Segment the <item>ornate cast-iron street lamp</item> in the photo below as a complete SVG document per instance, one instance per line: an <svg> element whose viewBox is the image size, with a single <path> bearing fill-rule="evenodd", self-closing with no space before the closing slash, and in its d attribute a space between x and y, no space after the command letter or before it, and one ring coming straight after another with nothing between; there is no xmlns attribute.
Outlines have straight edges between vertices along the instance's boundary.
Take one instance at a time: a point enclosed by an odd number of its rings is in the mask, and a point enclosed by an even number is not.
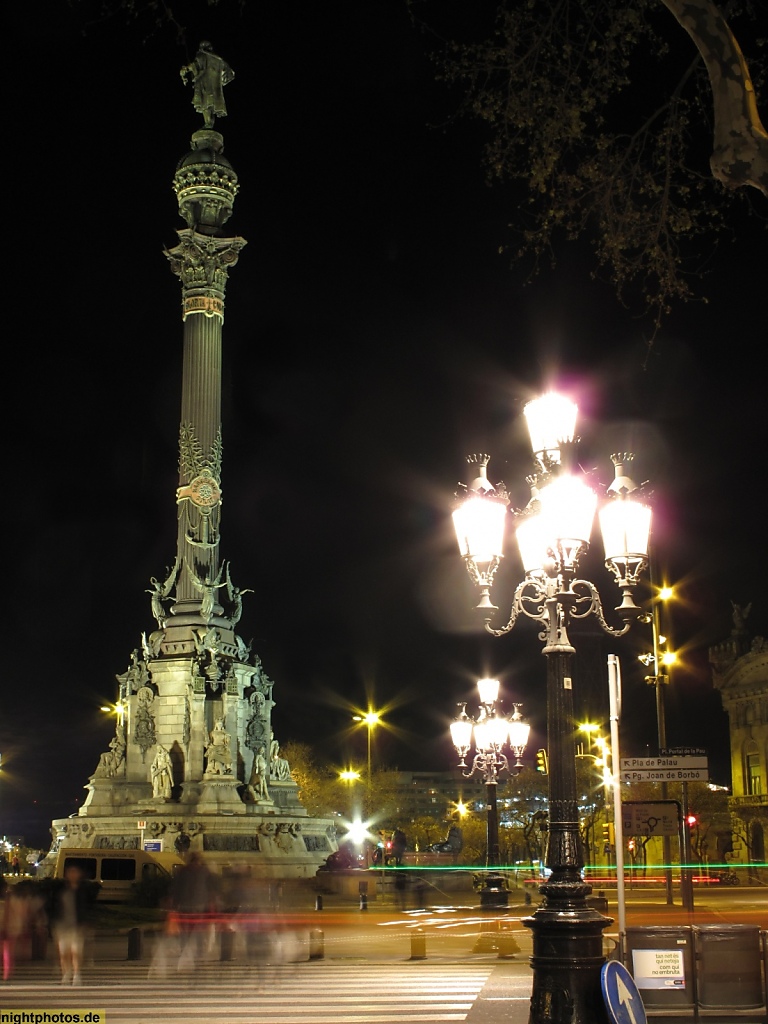
<svg viewBox="0 0 768 1024"><path fill-rule="evenodd" d="M478 717L474 720L466 714L466 702L460 703L461 713L450 727L452 741L460 757L459 768L467 769L466 758L472 744L473 732L476 751L469 769L462 771L467 779L476 772L482 776L486 789L487 827L487 866L491 869L486 875L484 887L480 894L482 907L498 907L507 905L508 895L503 879L497 870L500 864L497 788L499 774L504 771L516 774L522 767L521 757L527 743L530 727L523 719L519 711L521 704L514 704L514 711L511 717L505 717L497 706L499 681L485 678L478 681L480 704ZM515 762L511 768L503 748L508 744L514 756Z"/></svg>
<svg viewBox="0 0 768 1024"><path fill-rule="evenodd" d="M615 478L608 489L608 501L599 512L607 568L613 573L622 597L616 612L624 624L618 629L607 624L597 588L591 581L577 577L580 558L588 547L598 498L576 467L576 405L552 392L524 406L535 462L535 475L527 478L532 495L526 509L516 515L515 530L525 576L515 591L508 623L496 630L489 624L495 610L489 593L502 556L507 497L502 485L494 487L487 478L488 455L476 455L467 460L477 467L478 475L461 497L453 516L460 548L470 575L481 591L479 604L488 632L497 637L509 633L522 616L539 623L547 662L547 722L549 757L549 826L545 863L551 873L539 890L544 900L533 916L522 921L533 932L533 985L529 1024L605 1024L608 1019L601 995L602 931L612 922L586 904L591 888L582 877L584 858L579 828L576 786L572 678L573 648L566 632L572 620L594 615L604 631L615 638L624 635L641 613L632 596L640 574L647 564L651 511L624 470L633 459L630 453L613 455Z"/></svg>

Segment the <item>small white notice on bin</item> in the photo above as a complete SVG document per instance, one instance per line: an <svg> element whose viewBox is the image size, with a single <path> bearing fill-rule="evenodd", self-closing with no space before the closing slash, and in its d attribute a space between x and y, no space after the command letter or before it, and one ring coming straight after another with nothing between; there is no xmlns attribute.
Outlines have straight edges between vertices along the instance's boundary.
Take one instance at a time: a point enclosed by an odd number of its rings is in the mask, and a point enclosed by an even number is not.
<svg viewBox="0 0 768 1024"><path fill-rule="evenodd" d="M683 950L649 950L633 950L633 975L637 989L685 989L685 979L683 955Z"/></svg>

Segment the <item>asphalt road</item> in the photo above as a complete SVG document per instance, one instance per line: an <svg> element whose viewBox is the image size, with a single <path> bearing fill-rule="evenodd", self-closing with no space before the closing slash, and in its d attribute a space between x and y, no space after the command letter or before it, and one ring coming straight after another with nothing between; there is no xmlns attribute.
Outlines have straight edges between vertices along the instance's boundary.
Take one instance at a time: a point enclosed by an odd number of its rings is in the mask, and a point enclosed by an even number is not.
<svg viewBox="0 0 768 1024"><path fill-rule="evenodd" d="M422 911L398 912L390 902L372 900L365 912L354 902L326 896L323 910L315 910L306 898L294 893L271 920L272 931L249 941L244 929L224 941L212 931L201 940L196 961L184 955L181 940L154 930L144 931L139 960L128 960L129 939L126 931L93 934L88 941L82 988L62 987L52 948L43 961L21 960L9 980L0 984L0 1010L97 1010L106 1012L108 1024L151 1024L162 1019L244 1024L267 1018L273 1024L397 1024L401 1021L467 1021L471 1024L527 1024L531 982L528 958L531 951L530 934L519 919L534 908L514 903L499 932L496 920L476 910L434 905ZM668 908L662 890L628 892L629 925L716 924L748 923L768 928L768 890L753 888L699 892L692 920L678 903ZM616 917L615 891L606 890L609 916ZM740 1019L765 1024L764 1010ZM695 1019L692 1012L676 1019ZM609 928L605 949L611 949ZM722 1018L709 1014L711 1024Z"/></svg>

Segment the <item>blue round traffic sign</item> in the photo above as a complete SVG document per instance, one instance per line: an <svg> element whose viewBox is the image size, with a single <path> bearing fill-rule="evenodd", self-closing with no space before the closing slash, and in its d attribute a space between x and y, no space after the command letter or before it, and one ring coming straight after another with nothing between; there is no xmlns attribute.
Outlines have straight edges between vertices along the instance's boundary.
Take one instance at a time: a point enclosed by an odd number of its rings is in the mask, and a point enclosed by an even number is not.
<svg viewBox="0 0 768 1024"><path fill-rule="evenodd" d="M606 961L601 970L601 986L605 1005L613 1024L647 1024L647 1018L640 994L631 975L619 961Z"/></svg>

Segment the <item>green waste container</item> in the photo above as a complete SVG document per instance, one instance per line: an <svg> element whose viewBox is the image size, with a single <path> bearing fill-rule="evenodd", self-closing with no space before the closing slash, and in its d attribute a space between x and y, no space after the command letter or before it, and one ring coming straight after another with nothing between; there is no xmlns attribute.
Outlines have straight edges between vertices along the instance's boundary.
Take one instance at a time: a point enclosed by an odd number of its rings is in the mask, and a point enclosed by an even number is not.
<svg viewBox="0 0 768 1024"><path fill-rule="evenodd" d="M627 927L626 939L627 947L627 966L632 974L646 1008L694 1008L695 1000L694 970L695 966L692 930L690 926L669 927L655 926L639 927Z"/></svg>
<svg viewBox="0 0 768 1024"><path fill-rule="evenodd" d="M742 924L719 925L700 925L694 928L697 962L698 992L698 1004L703 1009L749 1009L761 1007L764 1003L761 964L760 927Z"/></svg>

